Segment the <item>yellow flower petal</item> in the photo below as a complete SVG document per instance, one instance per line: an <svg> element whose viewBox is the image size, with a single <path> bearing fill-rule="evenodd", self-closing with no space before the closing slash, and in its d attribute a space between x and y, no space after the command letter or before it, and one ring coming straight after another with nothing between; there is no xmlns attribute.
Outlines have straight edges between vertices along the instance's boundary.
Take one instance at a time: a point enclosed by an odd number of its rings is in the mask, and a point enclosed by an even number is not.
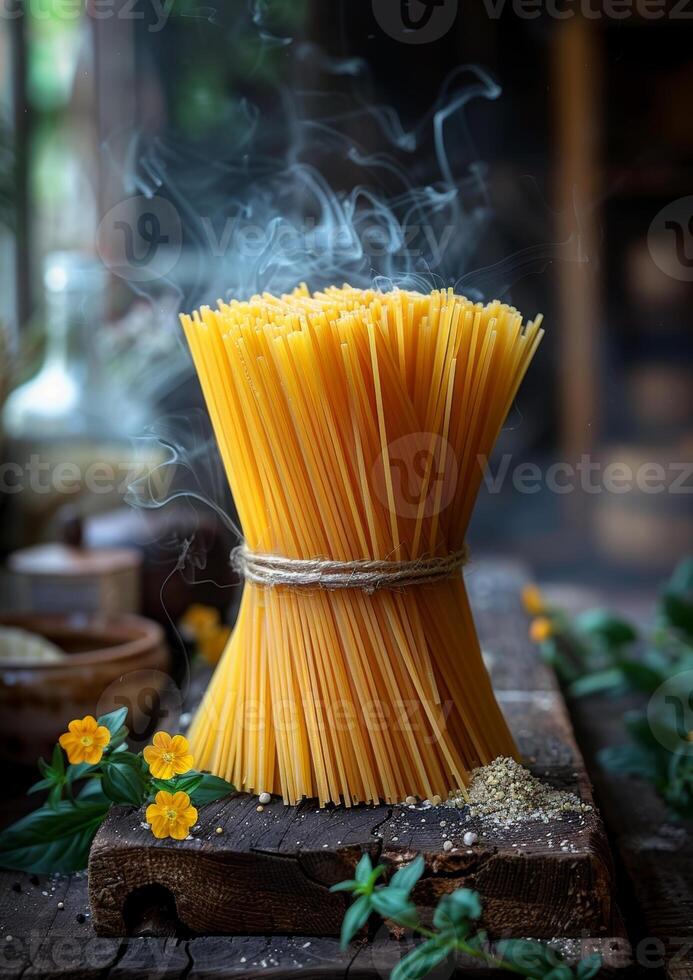
<svg viewBox="0 0 693 980"><path fill-rule="evenodd" d="M529 634L531 640L536 643L541 643L550 638L553 632L553 627L551 621L546 617L536 617L530 625Z"/></svg>
<svg viewBox="0 0 693 980"><path fill-rule="evenodd" d="M169 822L164 816L157 816L150 822L153 835L158 839L164 839L170 836L169 829Z"/></svg>
<svg viewBox="0 0 693 980"><path fill-rule="evenodd" d="M535 616L541 614L545 609L545 603L541 592L536 585L531 584L524 587L521 594L522 602L525 609L529 614Z"/></svg>
<svg viewBox="0 0 693 980"><path fill-rule="evenodd" d="M182 734L176 734L171 740L170 751L177 753L187 753L189 750L188 740Z"/></svg>
<svg viewBox="0 0 693 980"><path fill-rule="evenodd" d="M194 759L192 754L187 754L178 757L173 764L177 775L181 775L190 771L193 767L194 763Z"/></svg>
<svg viewBox="0 0 693 980"><path fill-rule="evenodd" d="M93 736L96 743L103 747L107 746L110 742L111 736L109 729L104 726L98 726Z"/></svg>
<svg viewBox="0 0 693 980"><path fill-rule="evenodd" d="M153 745L155 746L163 751L167 751L170 749L171 741L171 737L166 731L158 731L153 737Z"/></svg>

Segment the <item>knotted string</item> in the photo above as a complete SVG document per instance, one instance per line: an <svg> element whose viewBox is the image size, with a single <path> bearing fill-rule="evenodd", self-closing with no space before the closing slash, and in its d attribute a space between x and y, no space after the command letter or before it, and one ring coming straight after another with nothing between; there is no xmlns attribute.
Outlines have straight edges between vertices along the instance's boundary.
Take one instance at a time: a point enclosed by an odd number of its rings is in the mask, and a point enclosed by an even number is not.
<svg viewBox="0 0 693 980"><path fill-rule="evenodd" d="M317 586L326 590L359 589L369 593L381 588L393 588L424 584L451 577L469 561L468 546L445 556L415 559L406 561L393 561L378 559L343 561L317 558L313 559L296 559L250 551L244 543L231 551L231 566L248 581L269 587L280 585L294 587Z"/></svg>

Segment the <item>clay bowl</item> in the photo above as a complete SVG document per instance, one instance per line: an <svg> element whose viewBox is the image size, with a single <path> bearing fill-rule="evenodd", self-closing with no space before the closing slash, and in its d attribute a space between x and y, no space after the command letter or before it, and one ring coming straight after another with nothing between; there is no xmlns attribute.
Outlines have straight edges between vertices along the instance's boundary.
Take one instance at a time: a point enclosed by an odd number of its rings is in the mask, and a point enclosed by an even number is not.
<svg viewBox="0 0 693 980"><path fill-rule="evenodd" d="M0 661L0 758L14 763L34 765L39 755L48 758L56 741L71 719L110 710L119 705L136 705L144 675L150 685L165 684L169 665L169 656L163 631L157 623L133 615L67 614L22 613L0 616L0 625L20 628L44 636L68 655L64 661L31 664L8 660ZM116 681L118 685L117 705L108 696L107 689Z"/></svg>

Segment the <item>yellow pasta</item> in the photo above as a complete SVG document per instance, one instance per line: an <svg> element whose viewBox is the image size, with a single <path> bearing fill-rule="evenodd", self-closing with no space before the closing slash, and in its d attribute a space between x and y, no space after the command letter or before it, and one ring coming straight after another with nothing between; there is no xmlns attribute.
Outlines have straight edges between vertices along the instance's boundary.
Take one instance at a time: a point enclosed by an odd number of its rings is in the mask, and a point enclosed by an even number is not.
<svg viewBox="0 0 693 980"><path fill-rule="evenodd" d="M460 553L482 476L479 457L488 457L542 334L540 317L524 325L516 309L495 301L485 306L448 291L383 293L346 286L312 294L303 286L280 298L266 294L181 316L250 553L288 559L419 563ZM373 590L246 582L237 623L192 725L190 739L199 767L213 770L247 791L280 793L288 804L309 796L324 803L399 802L411 795L427 798L465 788L472 768L516 751L483 664L460 570L435 581Z"/></svg>

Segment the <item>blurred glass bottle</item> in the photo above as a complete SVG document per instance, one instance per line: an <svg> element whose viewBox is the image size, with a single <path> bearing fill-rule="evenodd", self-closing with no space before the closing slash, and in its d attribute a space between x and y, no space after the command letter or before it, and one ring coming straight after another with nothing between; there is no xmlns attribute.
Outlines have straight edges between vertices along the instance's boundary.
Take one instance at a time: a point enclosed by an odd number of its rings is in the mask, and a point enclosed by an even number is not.
<svg viewBox="0 0 693 980"><path fill-rule="evenodd" d="M94 341L95 330L102 329L108 274L100 262L89 254L65 251L48 254L44 268L46 343L44 361L37 374L10 394L3 409L5 473L2 490L9 516L5 523L13 548L55 536L60 510L65 504L78 505L83 512L105 509L119 500L131 453L128 435L141 418L136 401L131 396L113 389L99 364Z"/></svg>

